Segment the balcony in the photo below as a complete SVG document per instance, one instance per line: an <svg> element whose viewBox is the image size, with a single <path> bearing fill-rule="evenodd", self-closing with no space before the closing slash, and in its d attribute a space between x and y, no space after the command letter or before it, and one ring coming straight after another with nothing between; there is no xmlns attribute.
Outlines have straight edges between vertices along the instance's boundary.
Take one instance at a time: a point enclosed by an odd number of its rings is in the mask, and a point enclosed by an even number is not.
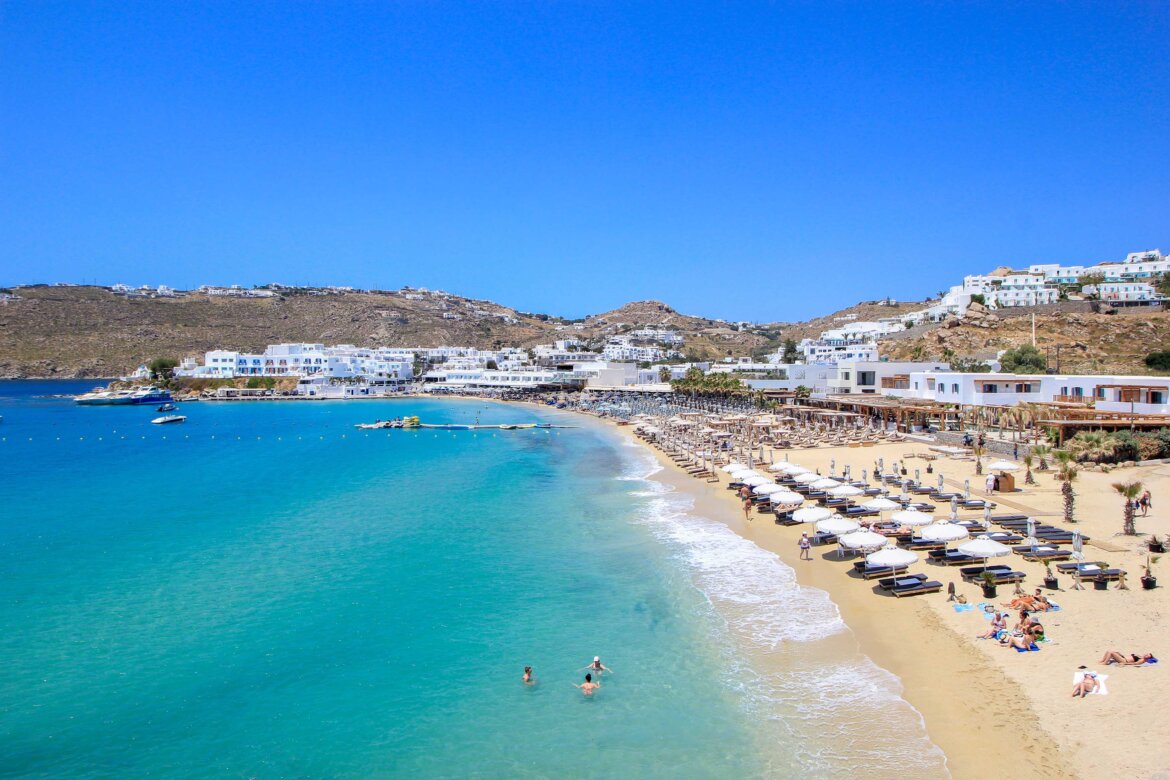
<svg viewBox="0 0 1170 780"><path fill-rule="evenodd" d="M1057 394L1052 397L1052 402L1057 403L1080 404L1086 406L1091 406L1093 400L1090 396L1080 395L1073 395Z"/></svg>

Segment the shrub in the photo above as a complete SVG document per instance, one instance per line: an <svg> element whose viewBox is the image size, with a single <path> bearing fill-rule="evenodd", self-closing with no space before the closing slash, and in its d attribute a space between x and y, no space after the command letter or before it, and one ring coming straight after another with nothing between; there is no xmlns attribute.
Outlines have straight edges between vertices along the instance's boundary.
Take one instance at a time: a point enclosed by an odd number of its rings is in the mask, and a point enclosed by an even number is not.
<svg viewBox="0 0 1170 780"><path fill-rule="evenodd" d="M1144 364L1151 369L1163 371L1170 371L1170 351L1158 351L1149 353L1144 359Z"/></svg>
<svg viewBox="0 0 1170 780"><path fill-rule="evenodd" d="M1156 434L1148 433L1141 433L1136 436L1138 451L1138 456L1137 460L1149 460L1162 457L1163 448L1163 444Z"/></svg>
<svg viewBox="0 0 1170 780"><path fill-rule="evenodd" d="M1114 462L1129 461L1138 460L1140 449L1138 441L1134 435L1128 431L1120 431L1113 433L1110 437L1115 445L1111 455L1107 458Z"/></svg>
<svg viewBox="0 0 1170 780"><path fill-rule="evenodd" d="M977 303L981 305L986 305L986 297L982 294L972 294L970 299L971 303Z"/></svg>
<svg viewBox="0 0 1170 780"><path fill-rule="evenodd" d="M1035 374L1044 373L1047 368L1047 362L1044 356L1036 347L1029 344L1024 344L1013 349L1006 350L1000 358L1001 370L1008 373Z"/></svg>

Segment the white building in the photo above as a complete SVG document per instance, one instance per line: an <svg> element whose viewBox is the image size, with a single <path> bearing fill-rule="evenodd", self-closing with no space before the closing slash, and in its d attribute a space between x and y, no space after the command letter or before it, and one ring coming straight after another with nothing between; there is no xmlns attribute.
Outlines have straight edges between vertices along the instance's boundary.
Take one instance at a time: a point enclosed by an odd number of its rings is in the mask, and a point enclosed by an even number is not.
<svg viewBox="0 0 1170 780"><path fill-rule="evenodd" d="M1087 294L1096 294L1100 300L1117 302L1153 301L1163 299L1151 284L1139 282L1126 281L1124 282L1104 282L1094 285L1085 285L1082 291Z"/></svg>
<svg viewBox="0 0 1170 780"><path fill-rule="evenodd" d="M400 351L380 348L361 348L350 345L327 347L321 344L277 344L268 346L263 353L255 354L224 350L214 350L206 352L203 365L199 366L189 359L181 363L175 375L208 378L263 377L293 377L362 378L375 383L399 384L409 382L413 376L413 359L402 355Z"/></svg>
<svg viewBox="0 0 1170 780"><path fill-rule="evenodd" d="M1096 409L1108 412L1146 414L1170 414L1170 377L1119 375L1034 375L995 373L964 373L925 371L910 372L899 386L886 389L885 393L907 398L932 400L952 404L991 406L1013 406L1020 403L1079 402L1092 404Z"/></svg>

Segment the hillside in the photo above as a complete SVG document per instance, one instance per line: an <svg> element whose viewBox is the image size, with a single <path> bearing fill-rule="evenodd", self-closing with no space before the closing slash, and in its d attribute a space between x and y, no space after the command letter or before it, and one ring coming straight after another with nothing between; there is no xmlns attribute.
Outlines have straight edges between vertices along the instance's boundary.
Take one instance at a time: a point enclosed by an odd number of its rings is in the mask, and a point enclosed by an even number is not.
<svg viewBox="0 0 1170 780"><path fill-rule="evenodd" d="M478 347L529 346L568 337L603 341L607 336L646 326L669 326L683 333L687 354L704 358L738 354L769 342L765 337L731 331L716 321L682 315L660 302L639 302L573 323L544 315L525 314L498 304L445 294L404 291L321 295L287 294L271 298L212 297L198 294L175 298L127 298L97 287L35 287L18 289L20 299L0 305L0 377L105 377L123 375L156 356L200 356L207 350L217 348L258 351L270 343L291 342L347 343L365 346L420 346L465 345Z"/></svg>
<svg viewBox="0 0 1170 780"><path fill-rule="evenodd" d="M1084 311L1038 313L1035 318L1036 344L1040 351L1050 355L1050 367L1056 369L1058 352L1061 373L1150 374L1142 359L1150 352L1170 348L1170 313L1158 310L1138 309L1122 309L1112 314L1101 314ZM962 320L948 322L919 333L907 333L907 337L882 342L882 354L893 360L943 360L950 356L992 359L999 351L1032 342L1032 318L1022 311L999 315L982 311L977 308Z"/></svg>

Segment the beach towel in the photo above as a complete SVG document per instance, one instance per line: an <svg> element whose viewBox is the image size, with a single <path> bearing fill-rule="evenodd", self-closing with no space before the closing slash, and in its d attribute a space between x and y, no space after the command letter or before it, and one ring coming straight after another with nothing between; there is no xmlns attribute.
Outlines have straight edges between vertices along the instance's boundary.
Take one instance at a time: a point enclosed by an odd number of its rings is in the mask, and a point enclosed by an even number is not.
<svg viewBox="0 0 1170 780"><path fill-rule="evenodd" d="M960 613L972 611L975 609L974 605L968 604L954 604L953 606L955 613Z"/></svg>
<svg viewBox="0 0 1170 780"><path fill-rule="evenodd" d="M1018 653L1039 651L1040 649L1035 642L1032 642L1027 649L1016 647L1014 648Z"/></svg>
<svg viewBox="0 0 1170 780"><path fill-rule="evenodd" d="M1088 695L1107 695L1108 692L1106 682L1109 675L1097 674L1097 678L1099 685L1097 689ZM1074 686L1080 683L1086 673L1083 671L1074 672L1074 676L1073 680Z"/></svg>

